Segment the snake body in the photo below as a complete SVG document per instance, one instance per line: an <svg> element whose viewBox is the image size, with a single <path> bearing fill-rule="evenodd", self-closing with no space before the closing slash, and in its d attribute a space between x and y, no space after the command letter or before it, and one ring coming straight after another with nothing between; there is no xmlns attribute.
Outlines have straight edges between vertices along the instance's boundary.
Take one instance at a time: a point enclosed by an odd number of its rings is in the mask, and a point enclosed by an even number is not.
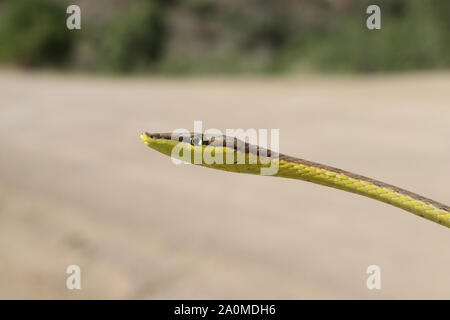
<svg viewBox="0 0 450 320"><path fill-rule="evenodd" d="M278 169L273 176L307 181L354 193L384 202L450 228L450 207L438 202L389 184L336 168L274 152L242 141L235 138L224 136L217 136L207 137L203 134L189 133L187 137L183 136L175 136L170 133L146 133L140 136L146 145L164 154L186 161L186 157L174 155L173 150L181 145L183 152L190 151L188 162L199 165L221 170L250 174L260 174L262 169L275 165ZM199 161L194 158L195 152L207 153L222 161L217 161L213 163L203 160ZM231 155L233 161L227 161L226 155ZM236 159L245 159L241 163Z"/></svg>

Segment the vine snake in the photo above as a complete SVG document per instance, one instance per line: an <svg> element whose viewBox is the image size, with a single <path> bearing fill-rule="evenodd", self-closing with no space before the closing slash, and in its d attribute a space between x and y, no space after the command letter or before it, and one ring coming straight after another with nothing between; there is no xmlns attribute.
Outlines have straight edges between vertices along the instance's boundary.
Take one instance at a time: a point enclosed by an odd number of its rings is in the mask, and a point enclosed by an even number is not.
<svg viewBox="0 0 450 320"><path fill-rule="evenodd" d="M256 146L235 138L224 136L209 136L199 133L190 133L183 136L169 133L146 133L141 135L143 142L149 147L174 158L195 164L225 171L253 174L260 174L262 169L275 165L279 170L272 176L302 180L354 193L381 201L403 209L417 215L450 228L450 207L438 202L389 184L329 166L289 156ZM195 160L195 152L207 153L215 159L221 160L212 163L206 159ZM175 148L181 148L183 152L173 152ZM191 154L187 157L183 153L187 151ZM246 161L236 161L242 158ZM231 155L231 162L227 157Z"/></svg>

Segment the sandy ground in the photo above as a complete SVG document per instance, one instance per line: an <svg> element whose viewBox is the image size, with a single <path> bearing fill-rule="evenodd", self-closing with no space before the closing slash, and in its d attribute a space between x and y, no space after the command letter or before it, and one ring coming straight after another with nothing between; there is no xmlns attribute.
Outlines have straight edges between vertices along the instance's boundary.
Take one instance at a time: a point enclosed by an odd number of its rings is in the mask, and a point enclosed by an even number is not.
<svg viewBox="0 0 450 320"><path fill-rule="evenodd" d="M448 229L377 201L300 181L235 174L186 165L174 166L169 159L147 148L138 138L142 131L170 131L177 128L193 129L193 120L202 120L204 128L280 128L281 152L349 170L391 183L448 204L450 200L450 74L424 74L381 77L310 77L271 79L122 79L1 71L0 80L0 298L288 298L450 298L450 233ZM66 267L73 264L80 265L82 272L82 290L66 290ZM366 268L373 263L381 268L381 290L368 290Z"/></svg>

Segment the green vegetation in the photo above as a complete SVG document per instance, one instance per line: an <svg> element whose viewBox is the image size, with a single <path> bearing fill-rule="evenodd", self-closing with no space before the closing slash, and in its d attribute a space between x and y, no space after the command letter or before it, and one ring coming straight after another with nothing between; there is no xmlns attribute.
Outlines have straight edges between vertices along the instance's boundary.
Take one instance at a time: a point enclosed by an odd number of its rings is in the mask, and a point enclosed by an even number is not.
<svg viewBox="0 0 450 320"><path fill-rule="evenodd" d="M69 33L67 29L60 26L65 26L65 7L52 2L45 1L25 0L16 0L7 2L1 5L0 26L0 60L28 67L47 65L55 65L60 66L66 62L71 52L74 42L74 35Z"/></svg>
<svg viewBox="0 0 450 320"><path fill-rule="evenodd" d="M107 11L97 1L87 2L82 9L82 30L72 32L65 29L65 9L69 2L53 0L5 0L0 6L0 62L29 66L53 65L58 67L69 61L71 67L90 71L125 72L152 72L176 74L185 73L239 73L244 72L273 73L311 71L328 72L379 72L450 68L450 0L307 0L303 1L287 0L272 1L258 0L196 0L174 1L155 0L115 1ZM366 7L374 3L381 6L382 30L367 30L366 25ZM88 13L97 11L97 16Z"/></svg>
<svg viewBox="0 0 450 320"><path fill-rule="evenodd" d="M161 57L165 35L163 16L163 8L156 2L142 0L134 3L127 12L110 21L105 29L100 42L100 53L103 69L109 71L129 72L146 70L153 65Z"/></svg>
<svg viewBox="0 0 450 320"><path fill-rule="evenodd" d="M322 70L359 72L396 71L421 69L445 68L450 66L449 51L450 30L448 26L450 15L450 8L447 2L440 0L428 1L414 0L398 1L360 1L361 6L354 7L349 16L342 17L324 34L311 33L304 41L295 44L288 48L277 58L285 61L282 66L286 69L292 66L292 61L306 61L317 69ZM362 27L365 23L366 15L357 15L370 4L378 4L382 8L382 29L378 31L372 31Z"/></svg>

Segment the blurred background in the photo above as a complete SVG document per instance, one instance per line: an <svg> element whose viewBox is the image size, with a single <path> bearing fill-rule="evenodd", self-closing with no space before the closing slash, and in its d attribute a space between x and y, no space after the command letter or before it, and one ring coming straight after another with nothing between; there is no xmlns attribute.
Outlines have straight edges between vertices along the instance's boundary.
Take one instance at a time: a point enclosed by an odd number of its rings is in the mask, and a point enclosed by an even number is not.
<svg viewBox="0 0 450 320"><path fill-rule="evenodd" d="M1 5L0 44L0 61L26 67L50 66L91 72L189 74L194 73L273 73L307 71L346 72L379 72L445 68L450 66L449 48L450 24L449 18L450 2L443 0L422 1L418 0L359 1L349 0L292 0L274 1L252 0L246 1L230 0L226 1L192 0L183 1L163 0L36 1L25 0L3 1ZM67 18L65 9L70 4L78 4L82 11L82 31L76 32L61 27L61 22ZM366 9L372 3L382 7L383 32L372 32L364 27L367 18Z"/></svg>
<svg viewBox="0 0 450 320"><path fill-rule="evenodd" d="M203 120L204 129L280 128L280 152L349 170L402 187L444 203L449 203L450 153L450 2L446 0L322 0L244 1L230 0L144 1L106 0L88 1L0 0L0 298L62 298L207 299L226 298L307 299L450 298L450 252L444 248L450 239L448 229L382 203L305 182L234 174L190 166L174 166L169 159L145 147L138 137L144 131L165 132L180 128L192 130L194 120ZM82 290L66 289L66 267L73 264L81 266ZM382 290L366 289L366 267L375 264L381 267ZM81 30L66 29L66 7L72 3L81 7ZM366 29L366 8L373 3L381 7L381 30Z"/></svg>

